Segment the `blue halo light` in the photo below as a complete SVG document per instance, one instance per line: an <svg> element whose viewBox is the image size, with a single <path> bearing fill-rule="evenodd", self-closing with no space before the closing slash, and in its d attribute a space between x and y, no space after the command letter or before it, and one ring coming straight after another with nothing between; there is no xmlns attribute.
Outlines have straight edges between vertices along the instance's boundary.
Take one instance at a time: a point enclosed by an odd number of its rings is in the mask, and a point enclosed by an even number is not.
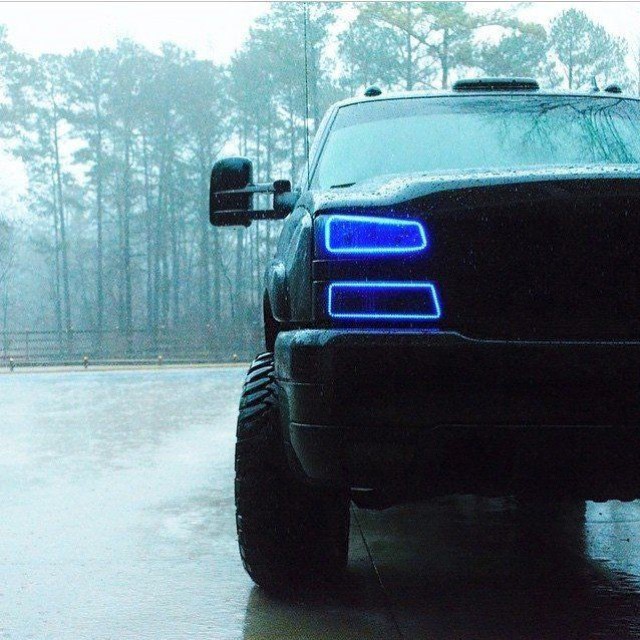
<svg viewBox="0 0 640 640"><path fill-rule="evenodd" d="M328 217L325 224L325 249L331 253L340 254L402 254L421 251L427 247L427 238L424 226L420 221L365 216L333 215Z"/></svg>
<svg viewBox="0 0 640 640"><path fill-rule="evenodd" d="M331 318L385 320L438 320L441 316L441 309L435 285L429 282L383 282L355 281L328 284L328 313Z"/></svg>

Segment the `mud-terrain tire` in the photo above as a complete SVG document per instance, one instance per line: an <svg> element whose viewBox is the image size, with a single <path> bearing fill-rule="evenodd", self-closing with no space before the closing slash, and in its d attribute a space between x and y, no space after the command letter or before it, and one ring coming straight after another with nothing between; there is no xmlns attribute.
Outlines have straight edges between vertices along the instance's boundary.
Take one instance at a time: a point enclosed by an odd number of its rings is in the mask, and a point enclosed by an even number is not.
<svg viewBox="0 0 640 640"><path fill-rule="evenodd" d="M286 458L272 353L266 353L257 357L249 368L242 392L238 422L235 462L235 494L237 531L241 557L246 571L257 584L269 591L281 592L322 583L339 575L345 567L347 561L349 526L349 492L332 492L308 486L292 472Z"/></svg>

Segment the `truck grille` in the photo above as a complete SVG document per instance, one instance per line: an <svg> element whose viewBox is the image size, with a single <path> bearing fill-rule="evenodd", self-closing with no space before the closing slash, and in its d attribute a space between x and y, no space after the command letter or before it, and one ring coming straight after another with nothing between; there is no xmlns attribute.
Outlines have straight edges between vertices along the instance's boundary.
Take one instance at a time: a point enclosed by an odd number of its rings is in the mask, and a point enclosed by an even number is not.
<svg viewBox="0 0 640 640"><path fill-rule="evenodd" d="M640 340L640 299L638 287L638 271L640 264L640 194L617 188L614 184L607 194L593 188L580 190L561 188L555 198L511 198L507 204L496 193L493 202L482 201L477 207L469 198L456 202L429 203L423 216L433 239L432 252L420 267L428 279L438 283L443 309L443 325L473 337L483 338L533 340Z"/></svg>

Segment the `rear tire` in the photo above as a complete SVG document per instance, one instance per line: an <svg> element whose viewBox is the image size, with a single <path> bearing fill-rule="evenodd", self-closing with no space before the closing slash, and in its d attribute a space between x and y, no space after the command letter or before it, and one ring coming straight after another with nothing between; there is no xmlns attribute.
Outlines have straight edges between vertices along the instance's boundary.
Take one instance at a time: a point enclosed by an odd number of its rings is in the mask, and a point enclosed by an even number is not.
<svg viewBox="0 0 640 640"><path fill-rule="evenodd" d="M256 358L249 369L243 389L238 422L235 466L236 474L235 485L236 519L240 552L245 569L254 581L267 590L280 592L332 578L341 573L347 562L349 526L349 493L321 490L307 485L292 472L287 461L282 433L276 381L272 353L265 353Z"/></svg>

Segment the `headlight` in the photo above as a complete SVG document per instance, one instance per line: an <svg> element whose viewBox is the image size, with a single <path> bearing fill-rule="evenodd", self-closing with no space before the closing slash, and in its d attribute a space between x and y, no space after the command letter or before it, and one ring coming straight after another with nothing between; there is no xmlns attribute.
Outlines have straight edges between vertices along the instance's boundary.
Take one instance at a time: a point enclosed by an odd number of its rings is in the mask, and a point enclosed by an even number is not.
<svg viewBox="0 0 640 640"><path fill-rule="evenodd" d="M326 251L333 254L401 254L422 251L427 247L427 238L424 226L421 222L413 220L401 220L389 218L342 215L333 215L326 218L324 230L324 242Z"/></svg>
<svg viewBox="0 0 640 640"><path fill-rule="evenodd" d="M393 320L438 320L441 316L441 308L434 284L426 282L390 282L351 281L329 283L327 309L329 317L346 319Z"/></svg>

